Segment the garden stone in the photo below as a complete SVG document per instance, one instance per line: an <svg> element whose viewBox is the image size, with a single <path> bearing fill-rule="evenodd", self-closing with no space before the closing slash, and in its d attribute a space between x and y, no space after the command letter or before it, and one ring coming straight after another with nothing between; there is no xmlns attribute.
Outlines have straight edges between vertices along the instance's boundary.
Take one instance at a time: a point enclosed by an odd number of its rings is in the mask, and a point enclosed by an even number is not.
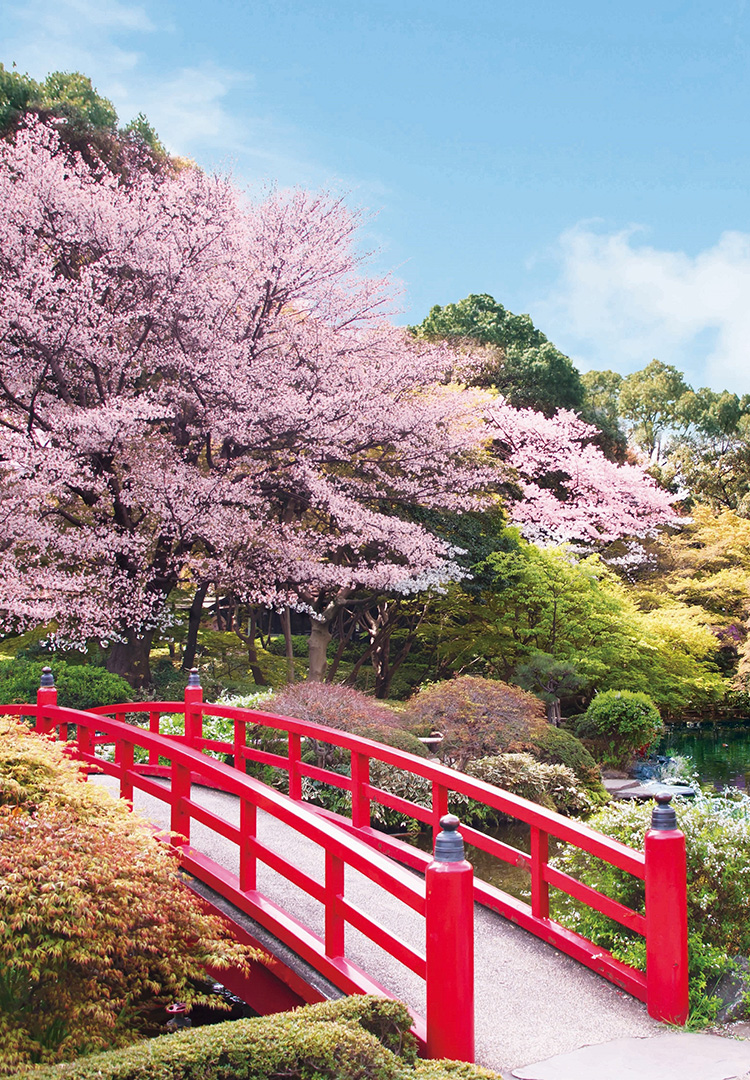
<svg viewBox="0 0 750 1080"><path fill-rule="evenodd" d="M734 968L721 977L715 991L716 996L720 998L722 1006L717 1016L717 1023L723 1024L744 1019L748 1014L748 995L750 995L750 963L747 958L739 957L734 960Z"/></svg>

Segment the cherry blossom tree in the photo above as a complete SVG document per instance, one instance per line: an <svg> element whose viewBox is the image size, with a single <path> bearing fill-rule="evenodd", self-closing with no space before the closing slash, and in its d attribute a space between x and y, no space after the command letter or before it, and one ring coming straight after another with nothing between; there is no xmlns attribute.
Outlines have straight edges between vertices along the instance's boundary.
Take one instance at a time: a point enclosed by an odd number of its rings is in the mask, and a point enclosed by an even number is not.
<svg viewBox="0 0 750 1080"><path fill-rule="evenodd" d="M482 392L443 384L443 373L453 365L447 346L416 340L389 322L390 286L362 276L355 250L356 219L339 200L297 191L250 202L228 181L192 168L159 176L145 170L123 182L60 153L55 133L33 121L0 149L0 607L5 630L52 622L61 641L83 643L93 637L111 643L107 666L138 683L147 681L150 643L169 617L168 596L180 580L215 583L255 602L294 606L312 615L311 678L322 678L330 624L340 607L364 595L413 594L461 576L452 547L408 516L414 505L459 512L480 507L488 493L517 477L516 514L531 528L550 531L559 524L596 538L653 527L669 513L668 502L637 468L618 470L586 444L586 428L569 413L552 419L512 409Z"/></svg>

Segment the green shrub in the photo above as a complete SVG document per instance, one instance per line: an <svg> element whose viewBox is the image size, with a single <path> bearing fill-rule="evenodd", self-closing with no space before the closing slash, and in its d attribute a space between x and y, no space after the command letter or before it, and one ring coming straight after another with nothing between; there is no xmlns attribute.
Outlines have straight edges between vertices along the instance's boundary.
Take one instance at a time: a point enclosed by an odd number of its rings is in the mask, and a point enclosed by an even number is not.
<svg viewBox="0 0 750 1080"><path fill-rule="evenodd" d="M750 907L750 797L735 791L727 796L711 796L699 791L694 800L677 800L678 826L686 835L691 1009L694 1018L712 1019L718 1003L710 999L714 986L736 955L750 955L750 921L746 915ZM554 901L556 918L634 966L645 970L644 940L599 913L556 892ZM555 865L631 908L643 911L644 882L576 849L570 848L553 860ZM592 827L636 849L642 849L653 806L619 801L598 812L589 823Z"/></svg>
<svg viewBox="0 0 750 1080"><path fill-rule="evenodd" d="M569 731L549 725L538 728L534 733L531 749L533 756L541 762L563 765L572 770L594 804L605 804L609 797L601 782L599 766L580 740Z"/></svg>
<svg viewBox="0 0 750 1080"><path fill-rule="evenodd" d="M462 676L435 684L419 691L406 705L405 714L415 730L439 730L445 736L436 753L447 763L462 770L470 760L505 752L516 752L532 749L536 729L546 724L543 705L536 697L517 687L499 681L469 676Z"/></svg>
<svg viewBox="0 0 750 1080"><path fill-rule="evenodd" d="M584 814L592 811L593 803L573 771L564 765L539 762L530 753L509 753L482 758L469 763L466 768L467 774L563 814ZM489 822L503 816L497 814L478 804L472 803L464 813L463 819L470 823L483 817Z"/></svg>
<svg viewBox="0 0 750 1080"><path fill-rule="evenodd" d="M498 1074L466 1063L416 1060L415 1043L409 1032L412 1017L402 1003L377 997L358 996L301 1008L292 1012L194 1029L160 1037L126 1049L91 1056L69 1063L36 1069L26 1075L31 1080L221 1080L416 1080L500 1080Z"/></svg>
<svg viewBox="0 0 750 1080"><path fill-rule="evenodd" d="M63 707L85 710L97 706L133 700L133 690L125 680L103 668L82 664L72 664L52 659L36 661L18 660L0 662L0 704L35 702L43 668L48 665L52 668L58 693L58 704Z"/></svg>
<svg viewBox="0 0 750 1080"><path fill-rule="evenodd" d="M307 658L309 654L309 635L291 635L292 653L295 658ZM286 644L284 636L272 638L269 642L267 651L274 656L286 657Z"/></svg>
<svg viewBox="0 0 750 1080"><path fill-rule="evenodd" d="M0 721L0 925L0 1074L30 1062L50 1062L72 1058L77 1054L128 1043L159 1028L159 1010L174 999L215 1004L215 998L203 992L204 967L243 967L253 953L231 941L223 923L203 913L179 875L176 856L172 848L155 840L150 826L99 787L85 782L77 764L65 756L63 745L38 735L10 717Z"/></svg>
<svg viewBox="0 0 750 1080"><path fill-rule="evenodd" d="M589 740L605 764L614 767L625 767L637 752L645 752L656 740L663 730L663 724L658 710L651 699L644 693L624 690L609 690L597 695L589 705L577 731L578 735Z"/></svg>

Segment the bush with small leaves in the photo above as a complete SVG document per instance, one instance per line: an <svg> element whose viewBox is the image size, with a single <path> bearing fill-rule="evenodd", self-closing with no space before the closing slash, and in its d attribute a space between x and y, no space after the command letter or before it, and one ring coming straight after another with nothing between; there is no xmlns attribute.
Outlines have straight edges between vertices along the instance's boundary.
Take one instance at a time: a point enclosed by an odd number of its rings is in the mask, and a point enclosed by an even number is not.
<svg viewBox="0 0 750 1080"><path fill-rule="evenodd" d="M626 767L637 753L647 751L655 742L663 730L663 724L659 712L654 703L645 693L622 690L610 690L596 695L588 707L576 730L579 737L587 740L605 765L617 768Z"/></svg>
<svg viewBox="0 0 750 1080"><path fill-rule="evenodd" d="M550 725L546 725L537 729L534 733L531 752L537 760L550 764L564 765L573 771L592 802L597 805L604 804L609 801L609 797L601 781L600 769L593 757L578 738L567 730Z"/></svg>
<svg viewBox="0 0 750 1080"><path fill-rule="evenodd" d="M732 964L732 957L750 955L750 921L746 915L750 907L750 797L735 790L716 797L699 791L694 799L676 801L678 827L685 833L687 856L690 985L692 1019L712 1020L719 1002L711 997L717 981ZM634 966L645 969L644 939L590 908L560 894L555 894L556 918ZM554 865L635 910L643 910L644 888L641 880L570 846L553 860ZM653 805L617 802L598 812L589 822L592 828L642 851Z"/></svg>
<svg viewBox="0 0 750 1080"><path fill-rule="evenodd" d="M85 664L73 664L49 659L34 661L19 659L0 663L0 704L35 702L43 668L52 665L58 696L58 704L62 707L85 710L98 706L133 700L133 688L123 679L101 667Z"/></svg>
<svg viewBox="0 0 750 1080"><path fill-rule="evenodd" d="M311 682L293 684L275 695L263 707L266 712L300 719L345 731L363 738L393 746L419 756L426 756L429 751L409 729L409 723L405 716L379 703L365 693L345 686ZM319 767L336 768L348 759L348 754L317 740L313 742Z"/></svg>
<svg viewBox="0 0 750 1080"><path fill-rule="evenodd" d="M232 941L223 923L203 913L179 875L174 850L154 838L151 827L94 784L86 783L76 763L65 756L63 746L30 731L25 725L7 717L0 720L0 1040L0 1073L11 1072L26 1063L63 1061L82 1053L125 1044L159 1028L158 1011L175 999L216 1004L202 989L205 965L218 969L245 965L255 954Z"/></svg>
<svg viewBox="0 0 750 1080"><path fill-rule="evenodd" d="M586 814L592 811L593 803L572 770L563 765L539 762L530 753L509 753L482 758L469 763L465 772L474 777L563 814ZM477 804L471 804L463 816L468 821L478 814L484 814L488 821L495 817L502 817Z"/></svg>
<svg viewBox="0 0 750 1080"><path fill-rule="evenodd" d="M37 1069L26 1075L31 1080L225 1080L421 1080L501 1080L498 1074L468 1063L435 1060L424 1063L416 1058L416 1043L409 1031L412 1019L403 1003L378 997L361 995L304 1007L292 1012L199 1028L161 1037L128 1048L86 1057L71 1063Z"/></svg>

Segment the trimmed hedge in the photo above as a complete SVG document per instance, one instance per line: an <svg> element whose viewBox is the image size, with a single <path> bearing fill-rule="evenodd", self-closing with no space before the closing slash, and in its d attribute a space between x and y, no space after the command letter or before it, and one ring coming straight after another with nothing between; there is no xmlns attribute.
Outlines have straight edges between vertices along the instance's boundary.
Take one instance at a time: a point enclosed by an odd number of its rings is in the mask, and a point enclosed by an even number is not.
<svg viewBox="0 0 750 1080"><path fill-rule="evenodd" d="M536 759L544 763L564 765L573 771L594 803L601 804L608 802L609 797L601 781L600 769L593 757L580 740L568 730L547 725L535 730L530 751Z"/></svg>
<svg viewBox="0 0 750 1080"><path fill-rule="evenodd" d="M463 1063L417 1063L415 1043L409 1032L411 1017L404 1004L376 997L356 996L266 1017L228 1022L166 1035L123 1049L81 1058L73 1062L27 1070L15 1075L33 1080L265 1080L282 1077L300 1080L415 1080L422 1076L427 1080L499 1080L498 1074Z"/></svg>

